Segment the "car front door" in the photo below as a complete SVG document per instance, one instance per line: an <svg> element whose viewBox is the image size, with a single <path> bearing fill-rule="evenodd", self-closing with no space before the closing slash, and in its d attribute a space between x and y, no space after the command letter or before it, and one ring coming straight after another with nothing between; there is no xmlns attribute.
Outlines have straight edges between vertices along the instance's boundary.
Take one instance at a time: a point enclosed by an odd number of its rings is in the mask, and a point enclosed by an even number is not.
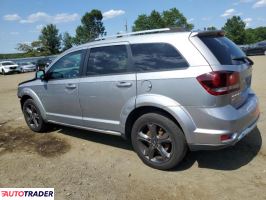
<svg viewBox="0 0 266 200"><path fill-rule="evenodd" d="M44 83L40 92L43 104L47 113L47 117L49 121L65 124L74 125L82 125L82 114L79 101L78 91L79 81L81 70L83 66L84 58L87 50L79 50L67 54L61 58L55 63L50 67L46 74L46 80Z"/></svg>
<svg viewBox="0 0 266 200"><path fill-rule="evenodd" d="M129 57L129 46L125 43L119 43L119 44L90 48L89 58L87 64L87 70L84 78L81 78L79 88L80 101L83 113L84 126L97 129L121 132L120 119L122 111L125 107L135 106L136 88L136 75L132 67Z"/></svg>

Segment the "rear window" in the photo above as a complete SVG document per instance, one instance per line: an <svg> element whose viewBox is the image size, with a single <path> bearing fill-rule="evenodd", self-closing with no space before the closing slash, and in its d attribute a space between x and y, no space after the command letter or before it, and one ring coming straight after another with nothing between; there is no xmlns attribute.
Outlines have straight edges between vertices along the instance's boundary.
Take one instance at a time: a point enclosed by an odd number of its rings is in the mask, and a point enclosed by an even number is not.
<svg viewBox="0 0 266 200"><path fill-rule="evenodd" d="M133 57L133 61L136 69L139 71L150 71L165 70L169 70L181 68L188 67L188 63L186 61L181 55L172 45L165 43L147 43L145 44L132 44L131 47Z"/></svg>
<svg viewBox="0 0 266 200"><path fill-rule="evenodd" d="M214 55L220 63L220 64L225 65L231 65L242 64L246 62L244 58L246 57L245 53L234 43L232 41L225 37L211 37L207 36L209 37L200 37L200 38L203 42L210 50Z"/></svg>

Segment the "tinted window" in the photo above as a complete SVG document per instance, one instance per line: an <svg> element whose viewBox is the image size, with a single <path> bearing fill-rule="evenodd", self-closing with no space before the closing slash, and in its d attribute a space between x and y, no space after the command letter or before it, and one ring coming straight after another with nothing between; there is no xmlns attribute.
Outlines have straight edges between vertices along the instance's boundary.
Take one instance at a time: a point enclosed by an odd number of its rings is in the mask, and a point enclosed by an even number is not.
<svg viewBox="0 0 266 200"><path fill-rule="evenodd" d="M245 59L240 60L242 59L240 58L245 58L246 56L242 50L234 43L232 41L225 37L201 37L201 39L205 44L212 52L219 62L223 65L227 65L242 64L246 62Z"/></svg>
<svg viewBox="0 0 266 200"><path fill-rule="evenodd" d="M81 51L73 52L66 55L57 61L51 68L48 73L49 80L50 79L54 79L71 78L75 78L79 76L79 71L82 64L83 56L84 56L84 52L83 50Z"/></svg>
<svg viewBox="0 0 266 200"><path fill-rule="evenodd" d="M116 46L100 47L90 49L90 53L88 65L87 75L111 74L114 74L128 72L128 59L127 50L125 45L114 45Z"/></svg>
<svg viewBox="0 0 266 200"><path fill-rule="evenodd" d="M177 51L174 47L169 44L163 43L151 43L149 44L132 44L131 46L133 57L134 64L137 70L140 71L144 71L165 70L174 69L188 67L188 65L186 61Z"/></svg>

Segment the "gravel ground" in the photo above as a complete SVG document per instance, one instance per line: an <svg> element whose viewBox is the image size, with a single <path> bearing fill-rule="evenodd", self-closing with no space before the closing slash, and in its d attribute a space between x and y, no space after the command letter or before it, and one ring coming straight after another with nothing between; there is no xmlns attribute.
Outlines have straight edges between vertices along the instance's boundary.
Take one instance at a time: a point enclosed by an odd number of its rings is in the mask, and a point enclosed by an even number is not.
<svg viewBox="0 0 266 200"><path fill-rule="evenodd" d="M235 146L217 151L207 151L189 152L183 163L175 169L168 171L161 171L150 168L143 164L133 151L131 145L119 137L61 127L57 127L49 133L43 134L35 134L28 129L25 123L16 94L18 82L32 78L34 73L0 76L0 187L55 187L56 199L181 199L193 199L197 200L204 199L266 199L266 145L262 142L266 137L266 125L265 121L266 97L266 55L265 56L251 57L254 61L252 86L260 100L261 116L256 129Z"/></svg>

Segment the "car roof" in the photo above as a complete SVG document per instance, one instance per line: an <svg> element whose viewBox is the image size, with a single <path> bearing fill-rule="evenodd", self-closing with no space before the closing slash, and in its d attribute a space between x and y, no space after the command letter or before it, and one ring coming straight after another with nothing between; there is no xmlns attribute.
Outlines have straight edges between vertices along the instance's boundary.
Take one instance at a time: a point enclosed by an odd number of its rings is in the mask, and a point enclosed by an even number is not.
<svg viewBox="0 0 266 200"><path fill-rule="evenodd" d="M1 61L0 63L7 63L11 62L12 63L16 63L13 61Z"/></svg>
<svg viewBox="0 0 266 200"><path fill-rule="evenodd" d="M190 31L182 29L176 28L165 28L163 29L155 29L151 30L134 32L130 33L114 35L115 36L102 37L81 45L73 47L66 51L67 52L75 51L75 50L87 48L95 46L105 46L105 45L118 43L127 42L132 44L137 43L150 43L155 42L166 41L166 40L170 41L173 39L187 39L191 36L199 36L220 35L224 35L224 32L220 30L210 31Z"/></svg>

